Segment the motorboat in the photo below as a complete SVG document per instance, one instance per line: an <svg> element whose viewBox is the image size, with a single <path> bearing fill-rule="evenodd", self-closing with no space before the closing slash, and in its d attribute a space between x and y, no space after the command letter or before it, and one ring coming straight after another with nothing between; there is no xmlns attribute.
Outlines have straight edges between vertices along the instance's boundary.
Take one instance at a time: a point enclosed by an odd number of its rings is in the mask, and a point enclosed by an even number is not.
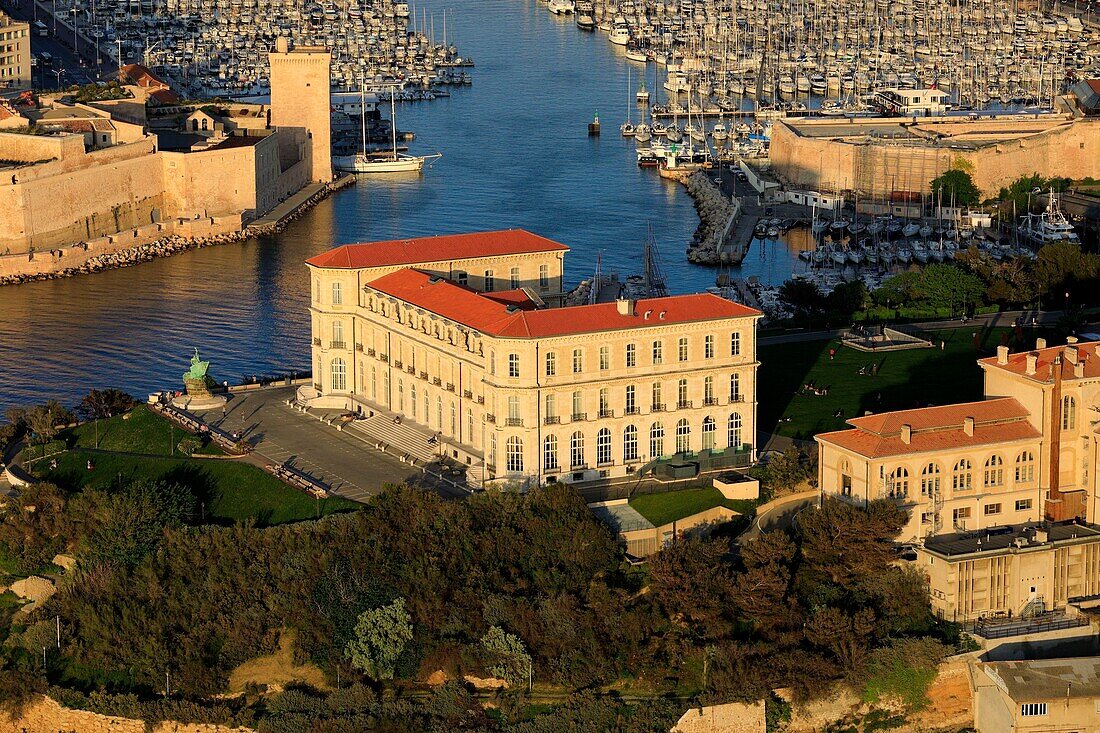
<svg viewBox="0 0 1100 733"><path fill-rule="evenodd" d="M547 6L549 11L555 14L561 15L566 14L572 14L575 10L575 4L574 0L549 0Z"/></svg>
<svg viewBox="0 0 1100 733"><path fill-rule="evenodd" d="M719 122L713 127L711 135L716 142L720 142L725 141L728 137L727 129L723 123Z"/></svg>
<svg viewBox="0 0 1100 733"><path fill-rule="evenodd" d="M594 31L596 28L596 21L592 15L585 13L580 13L576 15L575 23L581 30L590 31Z"/></svg>

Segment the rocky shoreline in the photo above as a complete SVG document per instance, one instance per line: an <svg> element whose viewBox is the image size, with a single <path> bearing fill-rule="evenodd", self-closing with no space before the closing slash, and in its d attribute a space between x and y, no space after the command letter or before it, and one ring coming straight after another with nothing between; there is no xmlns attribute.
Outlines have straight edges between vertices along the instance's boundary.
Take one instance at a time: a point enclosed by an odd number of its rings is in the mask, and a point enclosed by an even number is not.
<svg viewBox="0 0 1100 733"><path fill-rule="evenodd" d="M731 220L740 214L738 204L723 194L707 173L700 171L690 176L684 183L700 218L700 222L687 249L687 258L690 263L717 266L723 262L719 251L724 241Z"/></svg>
<svg viewBox="0 0 1100 733"><path fill-rule="evenodd" d="M174 235L115 252L94 256L78 267L67 268L52 272L0 277L0 287L38 281L51 280L128 267L158 258L171 256L190 250L233 243L261 236L277 234L284 230L289 223L299 218L332 193L345 185L338 181L321 189L307 199L291 213L277 221L261 225L246 225L242 230L205 237L186 237ZM86 248L88 244L83 242L73 246Z"/></svg>

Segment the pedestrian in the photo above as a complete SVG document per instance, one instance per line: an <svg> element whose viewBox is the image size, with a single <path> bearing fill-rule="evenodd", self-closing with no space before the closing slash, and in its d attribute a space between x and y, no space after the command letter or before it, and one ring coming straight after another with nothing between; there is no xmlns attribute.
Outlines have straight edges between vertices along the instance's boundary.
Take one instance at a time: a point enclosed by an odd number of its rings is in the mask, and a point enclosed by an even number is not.
<svg viewBox="0 0 1100 733"><path fill-rule="evenodd" d="M829 351L829 357L831 361L834 360L835 356L836 350L835 348L830 348Z"/></svg>

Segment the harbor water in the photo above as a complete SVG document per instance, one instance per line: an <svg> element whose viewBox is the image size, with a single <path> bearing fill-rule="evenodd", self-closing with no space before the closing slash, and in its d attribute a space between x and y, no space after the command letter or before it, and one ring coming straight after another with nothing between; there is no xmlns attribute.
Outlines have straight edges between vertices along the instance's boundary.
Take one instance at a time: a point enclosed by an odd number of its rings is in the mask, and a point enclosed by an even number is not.
<svg viewBox="0 0 1100 733"><path fill-rule="evenodd" d="M452 97L397 106L398 127L416 132L413 153L441 152L444 156L421 176L365 179L328 199L276 236L199 250L121 270L0 289L0 409L55 397L70 405L92 387L118 386L140 397L155 389L178 388L193 346L211 363L214 377L230 381L309 367L309 327L306 258L342 243L520 226L569 245L566 278L573 283L591 276L601 255L603 271L628 275L639 270L643 243L650 225L660 249L665 276L672 292L695 292L715 284L715 269L687 264L684 251L699 220L683 187L635 166L634 144L617 134L628 108L628 67L635 85L645 65L629 61L600 33L581 32L570 17L552 16L538 0L486 0L449 7L444 0L429 0L416 6L438 17L448 8L448 33L478 65L473 86L454 89ZM775 241L762 248L755 242L737 276L759 275L765 282L781 282L800 266L794 251ZM604 135L589 139L586 126L598 112ZM639 110L630 91L630 109L636 122Z"/></svg>

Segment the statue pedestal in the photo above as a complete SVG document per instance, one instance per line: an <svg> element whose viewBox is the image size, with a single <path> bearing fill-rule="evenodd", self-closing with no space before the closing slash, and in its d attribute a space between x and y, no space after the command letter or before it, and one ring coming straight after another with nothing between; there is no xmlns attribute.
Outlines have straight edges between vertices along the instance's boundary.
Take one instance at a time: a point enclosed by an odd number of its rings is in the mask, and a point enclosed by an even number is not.
<svg viewBox="0 0 1100 733"><path fill-rule="evenodd" d="M174 398L171 402L173 406L190 411L202 411L214 409L219 409L225 406L228 401L227 397L223 395L215 395L207 393L206 395L195 395L187 394Z"/></svg>

